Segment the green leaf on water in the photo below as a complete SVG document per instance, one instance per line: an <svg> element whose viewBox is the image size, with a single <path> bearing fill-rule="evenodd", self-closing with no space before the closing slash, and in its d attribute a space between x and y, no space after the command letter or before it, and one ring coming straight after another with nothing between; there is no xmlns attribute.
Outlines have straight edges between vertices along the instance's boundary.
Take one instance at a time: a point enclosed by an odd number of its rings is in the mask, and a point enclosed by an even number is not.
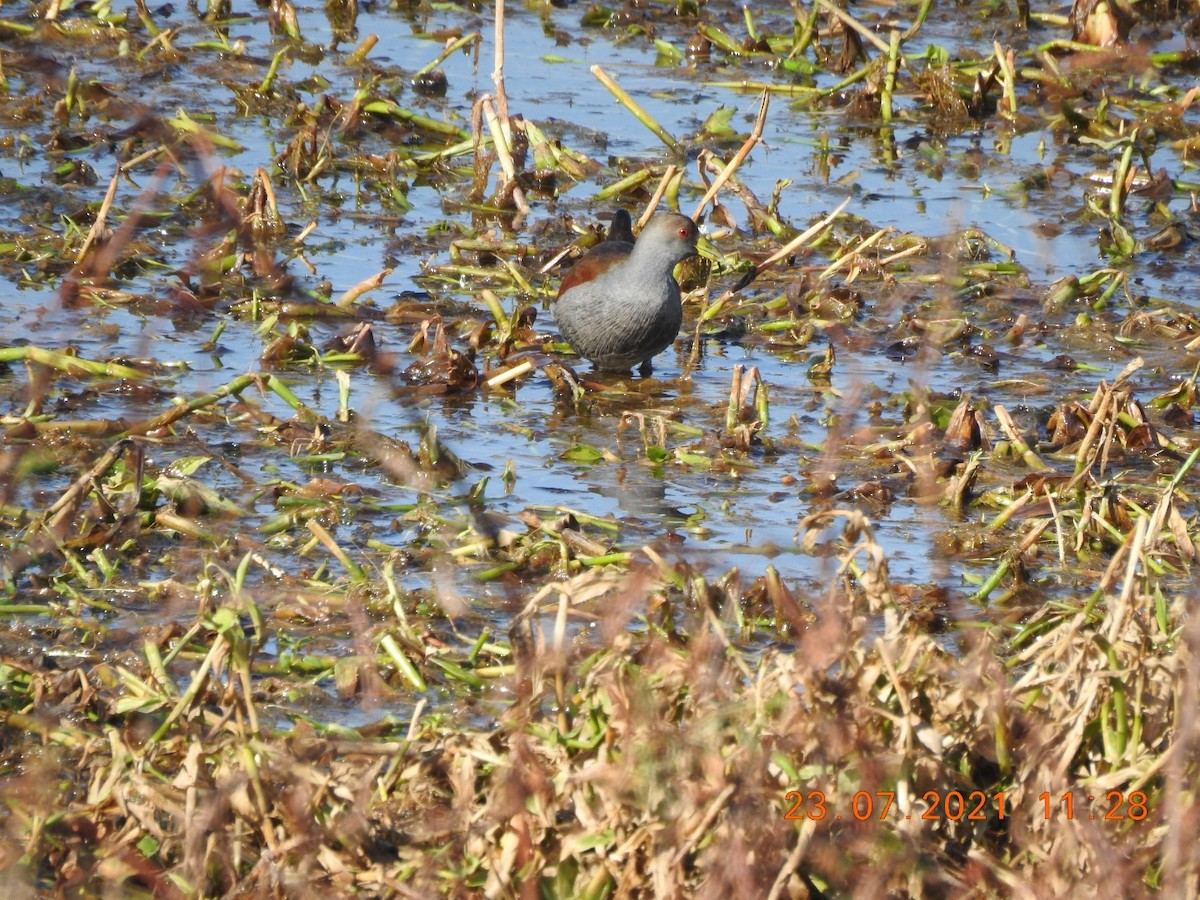
<svg viewBox="0 0 1200 900"><path fill-rule="evenodd" d="M165 471L167 475L177 478L183 478L194 474L204 465L212 459L208 456L197 455L182 457L171 462L167 467Z"/></svg>
<svg viewBox="0 0 1200 900"><path fill-rule="evenodd" d="M661 39L655 39L654 44L660 60L680 61L684 58L684 54L672 44L665 40Z"/></svg>
<svg viewBox="0 0 1200 900"><path fill-rule="evenodd" d="M567 450L561 455L561 459L571 462L587 463L591 464L600 461L603 457L603 453L596 448L586 445L575 445Z"/></svg>
<svg viewBox="0 0 1200 900"><path fill-rule="evenodd" d="M706 119L703 130L705 134L716 137L729 137L735 135L736 131L730 124L731 119L736 110L732 107L721 106Z"/></svg>

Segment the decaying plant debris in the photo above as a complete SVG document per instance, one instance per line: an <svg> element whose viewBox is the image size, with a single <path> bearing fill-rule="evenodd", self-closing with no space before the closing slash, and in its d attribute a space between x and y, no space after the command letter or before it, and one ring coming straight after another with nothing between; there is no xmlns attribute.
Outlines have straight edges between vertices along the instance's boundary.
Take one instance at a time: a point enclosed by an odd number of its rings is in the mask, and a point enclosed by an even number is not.
<svg viewBox="0 0 1200 900"><path fill-rule="evenodd" d="M599 128L546 116L505 85L505 10L493 6L486 37L473 10L329 3L317 11L280 0L252 8L36 4L4 8L0 37L6 209L0 215L0 268L15 299L0 357L6 401L0 462L0 891L6 896L962 897L1198 894L1199 628L1194 615L1197 316L1190 301L1194 52L1159 45L1190 22L1187 6L1076 4L1068 17L1030 8L843 8L827 1L745 11L701 5L521 9L563 47L578 37L652 49L667 81L756 96L750 127L719 108L690 136L656 121L608 65L588 69L664 147L662 159L607 158ZM952 170L990 192L987 142L964 154L952 138L985 134L999 154L1028 134L1044 134L1041 156L1009 191L1012 204L1054 191L1072 199L1040 234L1087 229L1104 264L1039 285L1018 254L981 223L872 224L868 198L838 195L806 222L788 216L788 179L763 188L743 170L767 150L771 103L863 128L889 178L911 165L933 184ZM598 377L575 364L545 322L555 272L601 236L592 223L615 202L642 210L695 203L711 226L705 260L687 273L687 328L663 380ZM390 60L361 22L399 15L434 48L420 64ZM441 67L486 45L493 52L492 92L466 100ZM848 133L814 137L814 167L830 182ZM586 477L601 470L623 513L598 513ZM926 29L957 24L971 51L926 44ZM325 274L366 244L373 260L336 284ZM437 197L430 228L413 227L420 192ZM1158 298L1140 286L1174 277L1188 290ZM889 368L847 378L843 367L867 358ZM916 578L907 549L929 546ZM420 275L389 281L418 258Z"/></svg>

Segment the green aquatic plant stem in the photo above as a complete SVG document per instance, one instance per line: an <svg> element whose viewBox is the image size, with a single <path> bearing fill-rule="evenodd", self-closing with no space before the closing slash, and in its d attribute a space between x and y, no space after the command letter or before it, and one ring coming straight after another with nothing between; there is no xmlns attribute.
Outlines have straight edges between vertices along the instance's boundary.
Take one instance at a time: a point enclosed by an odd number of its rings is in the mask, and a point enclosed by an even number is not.
<svg viewBox="0 0 1200 900"><path fill-rule="evenodd" d="M728 54L736 56L744 55L744 49L739 41L722 30L710 24L704 24L699 29L700 33L716 47Z"/></svg>
<svg viewBox="0 0 1200 900"><path fill-rule="evenodd" d="M425 131L464 141L471 141L471 136L469 132L450 123L434 119L402 107L390 100L376 100L364 104L363 111L377 115L387 116L410 124ZM448 148L439 153L448 152Z"/></svg>
<svg viewBox="0 0 1200 900"><path fill-rule="evenodd" d="M473 44L478 48L481 38L480 32L473 31L452 41L431 61L416 71L412 77L416 79L434 70L457 51Z"/></svg>
<svg viewBox="0 0 1200 900"><path fill-rule="evenodd" d="M313 517L305 520L305 525L314 536L342 565L346 570L351 580L357 583L365 581L368 577L366 571L353 560L337 543L327 529Z"/></svg>
<svg viewBox="0 0 1200 900"><path fill-rule="evenodd" d="M751 40L757 41L759 37L753 18L753 12L749 6L743 6L743 17L746 28L747 34Z"/></svg>
<svg viewBox="0 0 1200 900"><path fill-rule="evenodd" d="M17 362L21 361L44 366L73 376L88 375L99 377L119 378L140 381L145 379L146 373L133 368L116 363L101 363L68 354L31 346L0 348L0 363Z"/></svg>
<svg viewBox="0 0 1200 900"><path fill-rule="evenodd" d="M594 65L590 68L592 73L613 95L624 106L646 127L656 136L674 153L680 154L684 151L682 145L674 138L658 123L614 80L598 65Z"/></svg>
<svg viewBox="0 0 1200 900"><path fill-rule="evenodd" d="M214 404L227 397L238 395L247 388L258 381L258 377L254 375L242 375L215 391L177 405L161 415L134 425L120 436L143 435L164 428L198 410Z"/></svg>
<svg viewBox="0 0 1200 900"><path fill-rule="evenodd" d="M806 14L796 0L791 0L797 23L802 23L800 32L788 54L787 59L792 60L802 55L811 45L816 26L819 8L815 3Z"/></svg>
<svg viewBox="0 0 1200 900"><path fill-rule="evenodd" d="M742 93L751 92L760 94L764 92L775 94L792 96L818 94L822 93L820 89L812 85L771 83L751 80L729 81L714 80L703 82L707 87L716 88Z"/></svg>
<svg viewBox="0 0 1200 900"><path fill-rule="evenodd" d="M380 646L395 664L397 668L413 688L418 691L424 691L428 688L425 680L417 668L403 651L393 636L385 633L380 639Z"/></svg>
<svg viewBox="0 0 1200 900"><path fill-rule="evenodd" d="M187 688L165 719L151 737L149 741L153 745L159 743L170 730L176 721L190 709L208 682L210 673L218 654L223 653L221 642L216 642L205 656L200 667L194 674Z"/></svg>
<svg viewBox="0 0 1200 900"><path fill-rule="evenodd" d="M276 52L266 74L263 79L258 88L258 94L266 96L271 92L280 64L285 56L289 53L290 48L285 46Z"/></svg>
<svg viewBox="0 0 1200 900"><path fill-rule="evenodd" d="M996 67L999 73L1007 114L1010 118L1016 115L1018 107L1015 84L1016 84L1014 55L1011 50L1005 50L998 41L994 41L993 46Z"/></svg>
<svg viewBox="0 0 1200 900"><path fill-rule="evenodd" d="M19 35L28 35L33 33L35 29L34 26L23 23L16 22L9 19L0 19L0 31L9 31Z"/></svg>
<svg viewBox="0 0 1200 900"><path fill-rule="evenodd" d="M1111 191L1109 197L1109 212L1113 219L1117 221L1121 219L1125 199L1127 192L1126 187L1132 163L1133 155L1137 142L1138 130L1134 129L1130 134L1114 173Z"/></svg>
<svg viewBox="0 0 1200 900"><path fill-rule="evenodd" d="M880 96L880 114L883 122L890 123L893 118L893 96L899 64L900 36L899 31L893 30L889 33L889 44L886 69Z"/></svg>
<svg viewBox="0 0 1200 900"><path fill-rule="evenodd" d="M512 132L510 123L496 107L490 98L484 97L481 102L484 117L492 138L492 145L500 162L507 184L511 186L512 199L518 210L527 215L530 210L524 195L524 191L518 182L515 162L512 155Z"/></svg>
<svg viewBox="0 0 1200 900"><path fill-rule="evenodd" d="M902 43L909 41L920 29L923 25L933 5L933 0L921 0L921 4L918 8L917 13L912 23L909 27L903 34L901 38Z"/></svg>
<svg viewBox="0 0 1200 900"><path fill-rule="evenodd" d="M650 170L644 168L636 171L612 184L603 188L593 196L598 200L607 200L630 192L643 185L654 177Z"/></svg>
<svg viewBox="0 0 1200 900"><path fill-rule="evenodd" d="M998 564L988 577L968 599L970 603L979 604L984 603L1000 584L1012 565L1013 559L1007 554L1000 559Z"/></svg>
<svg viewBox="0 0 1200 900"><path fill-rule="evenodd" d="M310 423L319 421L321 417L299 400L286 384L275 375L267 375L261 378L266 387L274 393Z"/></svg>
<svg viewBox="0 0 1200 900"><path fill-rule="evenodd" d="M199 135L208 140L215 146L235 152L240 152L245 149L239 142L220 133L205 128L193 119L183 108L178 108L175 118L164 120L171 126L182 133Z"/></svg>

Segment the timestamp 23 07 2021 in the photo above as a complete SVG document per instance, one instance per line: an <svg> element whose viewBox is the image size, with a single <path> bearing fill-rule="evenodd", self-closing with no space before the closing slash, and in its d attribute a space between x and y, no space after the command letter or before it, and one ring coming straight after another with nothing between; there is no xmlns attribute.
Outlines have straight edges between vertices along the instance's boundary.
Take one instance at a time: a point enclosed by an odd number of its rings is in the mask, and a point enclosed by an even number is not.
<svg viewBox="0 0 1200 900"><path fill-rule="evenodd" d="M899 819L917 819L925 821L985 821L994 817L1001 820L1012 817L1015 811L1006 792L986 793L982 791L923 791L907 812L901 811L895 800L895 791L857 791L842 810L838 808L838 802L819 790L804 791L790 790L784 796L784 820L851 821L887 820L889 816ZM1073 820L1077 818L1108 821L1143 820L1149 815L1149 800L1146 792L1109 790L1098 795L1069 791L1058 793L1042 791L1029 811L1034 816L1041 814L1045 820Z"/></svg>

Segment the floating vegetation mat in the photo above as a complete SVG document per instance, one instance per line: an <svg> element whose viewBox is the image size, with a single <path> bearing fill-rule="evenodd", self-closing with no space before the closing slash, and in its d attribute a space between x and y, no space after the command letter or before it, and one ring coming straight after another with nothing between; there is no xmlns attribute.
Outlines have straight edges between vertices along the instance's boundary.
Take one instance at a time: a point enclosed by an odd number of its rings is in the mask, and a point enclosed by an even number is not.
<svg viewBox="0 0 1200 900"><path fill-rule="evenodd" d="M48 3L0 7L0 428L0 894L6 897L904 897L1195 896L1200 893L1197 560L1197 317L1195 3L957 4L569 4L289 3ZM701 257L680 267L685 326L650 374L593 373L557 335L549 312L562 272L599 240L616 207L642 220L663 205L705 219Z"/></svg>

